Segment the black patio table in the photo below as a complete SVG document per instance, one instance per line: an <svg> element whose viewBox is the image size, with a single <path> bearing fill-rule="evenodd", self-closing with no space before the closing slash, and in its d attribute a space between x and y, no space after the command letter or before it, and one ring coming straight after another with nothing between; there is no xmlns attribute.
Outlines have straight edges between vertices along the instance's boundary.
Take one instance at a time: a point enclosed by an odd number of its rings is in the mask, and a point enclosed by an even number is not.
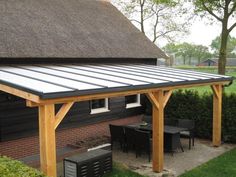
<svg viewBox="0 0 236 177"><path fill-rule="evenodd" d="M164 125L164 148L166 152L173 152L179 148L181 148L182 151L184 151L182 147L182 145L180 139L180 132L188 130L186 129L188 128L183 128L174 126ZM146 131L148 131L152 132L152 124L146 124L139 123L135 124L125 125L126 127L130 127Z"/></svg>

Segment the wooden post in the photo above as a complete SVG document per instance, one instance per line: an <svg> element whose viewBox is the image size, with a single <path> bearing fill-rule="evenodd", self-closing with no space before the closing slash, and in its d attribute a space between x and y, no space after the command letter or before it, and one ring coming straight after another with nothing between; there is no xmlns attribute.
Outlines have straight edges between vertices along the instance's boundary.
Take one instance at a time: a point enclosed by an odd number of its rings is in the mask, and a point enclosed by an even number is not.
<svg viewBox="0 0 236 177"><path fill-rule="evenodd" d="M155 98L159 104L159 107L153 105L153 116L152 120L153 124L153 160L152 158L153 170L155 172L160 172L163 170L164 158L164 98L163 100L164 92L161 90L158 91L153 93L153 94Z"/></svg>
<svg viewBox="0 0 236 177"><path fill-rule="evenodd" d="M222 85L214 85L212 86L213 94L213 146L215 146L217 147L221 145L221 130L222 108Z"/></svg>
<svg viewBox="0 0 236 177"><path fill-rule="evenodd" d="M54 104L48 104L50 105L45 105L39 106L39 128L40 148L40 157L41 171L45 174L50 177L56 177L56 151L55 132L54 125L55 117L55 111Z"/></svg>
<svg viewBox="0 0 236 177"><path fill-rule="evenodd" d="M153 132L153 137L152 141L153 145L153 157L152 161L153 171L155 172L159 172L163 171L164 165L164 109L172 93L172 90L168 90L164 91L162 90L158 90L154 92L150 92L146 94L152 104L153 114L152 112Z"/></svg>

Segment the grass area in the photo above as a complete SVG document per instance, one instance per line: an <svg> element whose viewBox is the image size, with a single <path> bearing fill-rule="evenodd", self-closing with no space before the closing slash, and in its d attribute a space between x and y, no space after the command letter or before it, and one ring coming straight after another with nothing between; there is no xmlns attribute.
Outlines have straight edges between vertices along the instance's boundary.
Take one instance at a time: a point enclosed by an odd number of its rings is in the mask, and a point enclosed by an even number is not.
<svg viewBox="0 0 236 177"><path fill-rule="evenodd" d="M235 177L236 175L236 149L234 149L216 158L211 160L204 164L192 170L185 173L185 174L178 176L181 177Z"/></svg>
<svg viewBox="0 0 236 177"><path fill-rule="evenodd" d="M115 163L113 165L113 171L104 175L103 177L146 177L144 176L140 175L128 169L128 168L121 164Z"/></svg>
<svg viewBox="0 0 236 177"><path fill-rule="evenodd" d="M0 177L47 177L37 170L26 165L19 161L15 160L12 159L4 156L0 156Z"/></svg>
<svg viewBox="0 0 236 177"><path fill-rule="evenodd" d="M191 70L195 71L211 73L217 74L217 68L215 67L193 67L185 66L181 66L176 68L183 69ZM211 92L212 94L212 91L210 87L208 86L204 86L206 87L194 87L189 89L192 90L196 90L201 94L203 94L205 92ZM228 94L226 93L231 93L236 92L236 80L234 80L233 84L228 87L225 87L225 93ZM236 67L229 67L225 70L227 70L226 75L233 76L236 78Z"/></svg>

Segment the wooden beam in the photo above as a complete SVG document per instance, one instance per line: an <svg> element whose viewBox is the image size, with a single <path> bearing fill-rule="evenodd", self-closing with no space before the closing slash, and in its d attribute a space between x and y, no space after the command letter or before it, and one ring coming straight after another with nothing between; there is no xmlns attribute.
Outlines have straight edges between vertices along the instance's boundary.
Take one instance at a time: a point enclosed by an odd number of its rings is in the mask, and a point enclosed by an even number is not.
<svg viewBox="0 0 236 177"><path fill-rule="evenodd" d="M77 96L60 98L52 99L42 99L38 101L31 101L31 100L27 102L27 106L32 107L48 104L59 104L63 103L72 102L86 101L96 99L101 99L109 97L109 98L116 97L126 96L130 95L139 94L144 94L157 91L158 90L162 90L167 91L182 88L195 87L199 86L214 85L220 84L222 85L227 84L230 82L228 81L222 81L220 82L213 82L209 83L193 84L183 85L164 87L164 86L159 88L141 89L125 91L117 92L112 92L96 94L92 94Z"/></svg>
<svg viewBox="0 0 236 177"><path fill-rule="evenodd" d="M55 109L53 104L49 104L51 105L44 105L39 107L39 129L40 149L40 159L41 171L45 174L50 177L56 177L56 151L55 132L54 126L55 114Z"/></svg>
<svg viewBox="0 0 236 177"><path fill-rule="evenodd" d="M163 171L164 161L164 92L161 90L159 90L153 93L153 94L155 98L156 102L160 103L158 109L154 104L153 107L153 130L153 137L152 141L153 145L153 157L152 161L153 169L154 172L159 172Z"/></svg>
<svg viewBox="0 0 236 177"><path fill-rule="evenodd" d="M157 108L155 109L159 109L159 103L156 99L154 94L151 92L147 93L146 95L152 104L153 105Z"/></svg>
<svg viewBox="0 0 236 177"><path fill-rule="evenodd" d="M73 102L68 102L70 103L66 103L62 105L62 106L56 115L55 118L54 128L56 129L65 116L73 105L75 103Z"/></svg>
<svg viewBox="0 0 236 177"><path fill-rule="evenodd" d="M168 102L168 101L172 94L172 90L167 90L169 91L165 91L164 94L164 99L163 97L164 101L164 108Z"/></svg>
<svg viewBox="0 0 236 177"><path fill-rule="evenodd" d="M1 84L0 85L0 90L7 93L17 96L21 98L35 102L39 102L40 99L39 96L23 91L15 88L11 87Z"/></svg>
<svg viewBox="0 0 236 177"><path fill-rule="evenodd" d="M222 85L213 85L212 88L214 94L213 95L213 146L215 146L217 147L221 145L221 131L222 113Z"/></svg>

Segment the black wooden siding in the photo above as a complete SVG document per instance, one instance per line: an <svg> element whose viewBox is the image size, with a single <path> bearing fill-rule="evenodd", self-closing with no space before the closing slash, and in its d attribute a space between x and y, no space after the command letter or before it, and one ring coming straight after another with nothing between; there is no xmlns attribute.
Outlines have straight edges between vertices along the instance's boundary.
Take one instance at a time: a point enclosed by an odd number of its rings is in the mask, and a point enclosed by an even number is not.
<svg viewBox="0 0 236 177"><path fill-rule="evenodd" d="M25 137L29 137L33 135L38 135L38 108L32 108L26 107L25 100L2 92L0 92L0 141L6 141ZM59 129L65 128L76 127L92 124L108 120L124 118L130 116L138 115L143 113L144 109L143 107L132 108L128 109L125 108L126 104L125 103L125 97L118 97L116 98L109 98L109 107L110 111L108 112L96 114L90 114L90 110L89 101L79 102L74 105L68 113L62 122L59 126ZM57 109L61 106L58 104Z"/></svg>

